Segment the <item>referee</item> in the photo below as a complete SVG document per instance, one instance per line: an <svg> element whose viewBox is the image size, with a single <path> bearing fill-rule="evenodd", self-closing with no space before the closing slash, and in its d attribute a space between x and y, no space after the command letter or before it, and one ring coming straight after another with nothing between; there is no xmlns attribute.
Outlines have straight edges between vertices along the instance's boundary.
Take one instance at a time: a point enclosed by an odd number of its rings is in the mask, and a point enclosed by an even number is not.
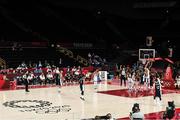
<svg viewBox="0 0 180 120"><path fill-rule="evenodd" d="M25 91L28 92L29 92L28 88L29 82L28 78L27 80L28 73L26 73L23 75L23 79L25 87Z"/></svg>

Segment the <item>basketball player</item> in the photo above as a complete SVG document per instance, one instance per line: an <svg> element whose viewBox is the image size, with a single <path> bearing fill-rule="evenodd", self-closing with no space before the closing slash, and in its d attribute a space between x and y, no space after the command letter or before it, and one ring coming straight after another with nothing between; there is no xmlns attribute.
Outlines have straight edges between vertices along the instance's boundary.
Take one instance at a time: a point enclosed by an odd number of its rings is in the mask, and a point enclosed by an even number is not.
<svg viewBox="0 0 180 120"><path fill-rule="evenodd" d="M161 83L159 75L156 75L156 78L154 84L154 88L155 92L154 95L154 101L155 99L157 104L158 102L158 98L161 102L162 99L161 98L162 91L161 90Z"/></svg>
<svg viewBox="0 0 180 120"><path fill-rule="evenodd" d="M134 82L131 75L132 74L128 74L127 81L128 79L128 90L131 91L132 91L134 86Z"/></svg>
<svg viewBox="0 0 180 120"><path fill-rule="evenodd" d="M79 97L83 100L85 100L84 97L84 89L85 91L84 87L85 75L82 74L82 71L79 76L79 82L81 94L81 97Z"/></svg>
<svg viewBox="0 0 180 120"><path fill-rule="evenodd" d="M59 94L61 92L61 88L63 84L62 80L63 82L63 71L61 69L60 72L58 75L59 78L58 81L59 79L58 84L59 88L58 89Z"/></svg>
<svg viewBox="0 0 180 120"><path fill-rule="evenodd" d="M146 66L144 69L144 73L143 80L145 84L146 88L146 91L149 87L150 89L150 72L148 68Z"/></svg>
<svg viewBox="0 0 180 120"><path fill-rule="evenodd" d="M94 85L94 89L97 89L98 81L98 72L99 74L98 70L98 68L93 74L93 79Z"/></svg>

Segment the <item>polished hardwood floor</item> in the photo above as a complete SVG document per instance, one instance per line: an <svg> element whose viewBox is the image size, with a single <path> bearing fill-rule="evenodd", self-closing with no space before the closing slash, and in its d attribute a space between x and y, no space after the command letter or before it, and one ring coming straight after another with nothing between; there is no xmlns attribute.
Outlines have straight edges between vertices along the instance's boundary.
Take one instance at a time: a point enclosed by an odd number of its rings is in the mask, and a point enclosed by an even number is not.
<svg viewBox="0 0 180 120"><path fill-rule="evenodd" d="M52 87L42 88L30 89L30 92L26 93L24 89L14 90L0 91L0 120L77 120L84 119L93 118L97 115L105 115L110 112L114 118L119 119L128 118L130 112L134 103L139 103L141 111L146 115L150 115L153 113L158 113L165 110L167 106L167 102L174 100L176 108L180 108L180 95L178 90L163 90L162 100L161 103L156 103L153 98L153 92L152 90L144 92L140 91L141 92L132 92L128 91L126 87L120 86L117 84L107 84L106 82L98 85L98 89L94 89L93 84L89 84L85 85L85 94L84 96L85 100L80 99L80 90L79 85L75 85L65 86L62 87L60 93L58 87Z"/></svg>

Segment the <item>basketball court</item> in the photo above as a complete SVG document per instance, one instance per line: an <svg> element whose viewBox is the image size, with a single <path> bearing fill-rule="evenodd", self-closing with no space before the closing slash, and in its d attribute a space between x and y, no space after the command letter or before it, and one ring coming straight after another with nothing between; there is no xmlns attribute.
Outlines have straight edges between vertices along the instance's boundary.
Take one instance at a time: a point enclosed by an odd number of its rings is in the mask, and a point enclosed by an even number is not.
<svg viewBox="0 0 180 120"><path fill-rule="evenodd" d="M77 120L94 118L96 115L101 116L111 113L113 118L118 120L129 119L129 114L131 111L134 103L138 103L142 112L144 113L146 119L160 119L163 113L168 105L168 101L174 101L176 109L176 113L175 114L176 118L180 118L180 90L174 89L162 89L162 100L159 104L153 100L154 91L151 89L144 91L129 91L127 87L121 86L117 79L112 79L111 82L107 82L107 78L103 82L98 84L98 88L94 90L94 85L90 83L91 84L85 84L85 94L84 96L85 100L81 100L80 88L78 84L70 85L65 85L61 87L61 92L57 91L60 89L56 86L35 86L34 88L30 88L30 92L25 92L23 87L13 90L0 90L0 120ZM145 60L152 58L155 58L155 49L139 49L139 60L146 62ZM169 83L167 79L168 84L172 82L171 78ZM170 74L167 75L170 76Z"/></svg>
<svg viewBox="0 0 180 120"><path fill-rule="evenodd" d="M180 108L180 96L179 92L175 91L168 92L162 95L162 104L160 105L155 104L152 95L144 96L143 95L134 97L121 95L126 92L118 93L120 95L116 95L109 93L104 93L109 91L113 92L111 93L127 89L124 87L122 87L117 84L109 84L103 83L99 85L97 90L94 89L93 84L89 84L85 85L85 101L80 99L80 90L78 85L63 86L60 94L58 91L58 87L39 88L31 89L29 93L26 93L24 89L14 90L0 91L0 119L3 120L77 120L84 119L93 118L97 115L106 115L107 113L111 113L113 117L117 119L124 118L128 117L134 103L139 103L141 110L144 114L156 113L157 112L164 111L167 105L168 101L174 100L176 108Z"/></svg>

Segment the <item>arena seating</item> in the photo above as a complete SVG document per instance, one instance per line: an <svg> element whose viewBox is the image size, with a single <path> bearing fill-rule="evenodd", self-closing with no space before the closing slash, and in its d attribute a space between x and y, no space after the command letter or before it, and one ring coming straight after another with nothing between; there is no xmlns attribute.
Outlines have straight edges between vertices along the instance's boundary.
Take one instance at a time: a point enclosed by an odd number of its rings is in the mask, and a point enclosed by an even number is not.
<svg viewBox="0 0 180 120"><path fill-rule="evenodd" d="M28 68L30 69L25 69L23 73L13 73L13 70L9 70L9 72L6 76L8 80L4 80L3 78L3 74L0 74L0 89L14 89L19 88L19 87L23 88L25 87L21 85L17 85L17 81L13 79L17 76L22 76L24 72L25 73L26 71L30 71L28 72L33 71L33 72L37 69L33 68ZM94 69L94 67L90 66L88 67L84 67L83 69L83 73L85 73L85 74L89 71L93 71ZM42 68L42 70L46 75L47 71L47 68ZM64 73L66 72L66 68L60 68L63 69ZM32 85L34 86L30 86L30 88L34 88L37 86ZM33 74L37 75L40 73L35 73Z"/></svg>

